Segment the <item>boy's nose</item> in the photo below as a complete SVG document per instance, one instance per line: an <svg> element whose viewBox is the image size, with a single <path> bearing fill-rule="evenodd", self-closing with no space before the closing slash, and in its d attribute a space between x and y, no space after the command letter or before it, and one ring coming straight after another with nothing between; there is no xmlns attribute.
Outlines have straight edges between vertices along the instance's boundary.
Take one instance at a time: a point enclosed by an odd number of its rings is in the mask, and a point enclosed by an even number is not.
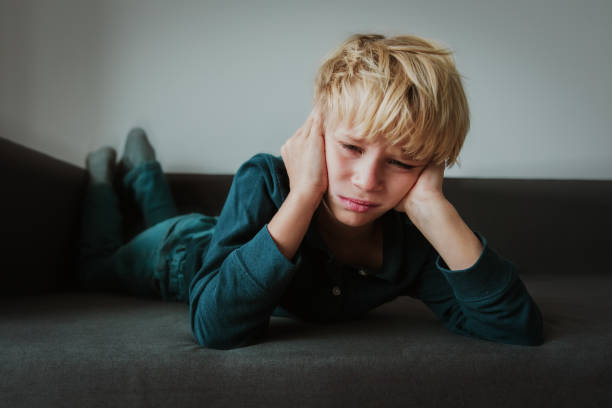
<svg viewBox="0 0 612 408"><path fill-rule="evenodd" d="M374 160L368 160L362 159L355 169L353 176L353 184L360 189L364 191L375 191L380 189L381 185L381 179L379 176L379 169Z"/></svg>

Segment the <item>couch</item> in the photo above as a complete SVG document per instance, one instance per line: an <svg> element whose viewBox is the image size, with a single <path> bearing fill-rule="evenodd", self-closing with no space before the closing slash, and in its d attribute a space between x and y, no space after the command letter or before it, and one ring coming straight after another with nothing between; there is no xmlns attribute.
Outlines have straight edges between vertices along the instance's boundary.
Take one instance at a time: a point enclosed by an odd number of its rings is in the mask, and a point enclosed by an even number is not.
<svg viewBox="0 0 612 408"><path fill-rule="evenodd" d="M337 406L468 407L589 407L612 406L612 279L608 249L612 248L612 180L553 180L446 178L443 191L472 229L483 231L491 246L519 267L521 278L544 316L544 345L533 346L501 344L450 333L420 301L404 296L371 311L363 320L331 325L310 324L273 316L267 338L258 344L226 351L200 347L191 335L187 305L101 292L85 293L77 289L75 273L76 247L81 199L88 178L84 169L6 139L0 139L2 242L0 297L0 407L110 406L205 407L295 406L316 407ZM169 173L168 178L180 211L219 214L233 175ZM125 203L124 231L127 240L139 230L138 211Z"/></svg>

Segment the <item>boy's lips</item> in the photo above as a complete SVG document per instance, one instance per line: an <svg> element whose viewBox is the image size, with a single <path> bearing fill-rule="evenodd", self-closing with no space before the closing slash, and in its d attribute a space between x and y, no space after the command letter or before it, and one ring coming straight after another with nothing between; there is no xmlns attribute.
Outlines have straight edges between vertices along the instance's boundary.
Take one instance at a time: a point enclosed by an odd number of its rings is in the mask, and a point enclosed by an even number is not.
<svg viewBox="0 0 612 408"><path fill-rule="evenodd" d="M340 195L337 195L347 209L358 212L365 212L380 205L376 203L352 198L345 197Z"/></svg>
<svg viewBox="0 0 612 408"><path fill-rule="evenodd" d="M342 199L351 201L361 205L374 206L378 206L379 204L373 202L362 200L357 199L348 197L340 196L338 196Z"/></svg>

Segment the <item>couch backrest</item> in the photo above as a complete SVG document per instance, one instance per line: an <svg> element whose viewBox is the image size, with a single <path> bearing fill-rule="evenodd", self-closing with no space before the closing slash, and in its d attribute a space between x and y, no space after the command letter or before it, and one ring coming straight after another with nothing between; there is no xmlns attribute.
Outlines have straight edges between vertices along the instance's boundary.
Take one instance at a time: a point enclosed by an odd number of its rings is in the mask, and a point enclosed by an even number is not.
<svg viewBox="0 0 612 408"><path fill-rule="evenodd" d="M470 227L483 233L492 247L519 266L522 273L595 273L608 271L605 255L612 246L612 180L548 180L514 179L448 178L444 182L444 193ZM169 174L169 180L182 210L217 214L221 209L232 180L232 175L201 175Z"/></svg>
<svg viewBox="0 0 612 408"><path fill-rule="evenodd" d="M612 180L576 180L488 179L465 178L445 180L445 194L472 229L482 231L492 247L519 266L522 273L573 274L598 273L609 273L606 255L612 246Z"/></svg>
<svg viewBox="0 0 612 408"><path fill-rule="evenodd" d="M608 272L606 254L612 243L612 181L446 178L443 191L470 227L484 234L492 247L519 266L521 273L578 274ZM3 254L0 265L4 278L0 287L0 295L34 294L74 287L76 243L82 196L87 179L85 170L0 137L0 175L3 193L0 206L3 222ZM169 173L168 179L180 212L219 214L232 181L232 175L187 174ZM127 240L139 230L137 209L124 205L125 219L124 229Z"/></svg>

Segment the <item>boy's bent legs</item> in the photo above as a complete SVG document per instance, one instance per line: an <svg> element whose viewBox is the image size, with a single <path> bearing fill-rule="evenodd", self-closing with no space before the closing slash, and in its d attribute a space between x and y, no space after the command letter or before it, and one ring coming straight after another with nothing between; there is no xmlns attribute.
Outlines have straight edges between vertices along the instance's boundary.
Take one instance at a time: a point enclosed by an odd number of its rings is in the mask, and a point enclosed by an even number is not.
<svg viewBox="0 0 612 408"><path fill-rule="evenodd" d="M157 160L151 160L143 163L136 167L129 170L124 176L122 182L123 186L133 192L134 199L142 211L145 225L145 229L151 227L164 220L177 216L178 212L167 181L160 164Z"/></svg>
<svg viewBox="0 0 612 408"><path fill-rule="evenodd" d="M81 256L80 272L81 286L85 289L89 290L119 292L137 296L160 298L161 293L159 283L155 277L161 259L160 254L161 247L181 216L177 216L158 223L154 226L143 231L124 245L109 245L102 251L93 252L87 256ZM98 237L100 237L102 230L98 230ZM83 255L87 252L82 250Z"/></svg>
<svg viewBox="0 0 612 408"><path fill-rule="evenodd" d="M111 289L115 284L112 278L106 274L97 272L97 265L102 263L101 260L108 258L122 245L121 217L118 199L113 187L110 183L89 183L86 188L81 216L79 246L79 279L81 287L88 288Z"/></svg>
<svg viewBox="0 0 612 408"><path fill-rule="evenodd" d="M115 268L111 263L111 258L122 246L123 242L122 219L118 197L111 182L93 182L91 179L86 188L81 217L79 249L79 283L82 288L93 290L116 290L122 288L122 283L117 281L117 274L108 271ZM157 161L149 161L131 169L122 179L123 185L130 189L143 212L146 228L157 224L162 221L177 216L177 211L166 180L160 165Z"/></svg>
<svg viewBox="0 0 612 408"><path fill-rule="evenodd" d="M183 268L187 247L190 242L194 241L205 246L210 242L217 218L196 213L191 213L174 217L161 222L139 234L126 244L119 248L111 258L110 265L120 288L127 293L134 295L160 298L166 301L175 301L188 302L188 293L191 277Z"/></svg>
<svg viewBox="0 0 612 408"><path fill-rule="evenodd" d="M109 256L97 259L85 266L89 268L90 276L97 277L94 285L105 285L90 288L95 289L104 289L121 292L136 296L160 298L166 301L177 301L188 302L188 289L191 277L184 274L182 268L186 253L187 244L193 240L206 245L210 240L217 218L195 213L178 216L162 221L140 233Z"/></svg>
<svg viewBox="0 0 612 408"><path fill-rule="evenodd" d="M81 216L79 248L79 283L82 288L88 290L99 290L122 291L142 295L156 295L149 286L150 278L146 283L142 282L145 272L145 258L150 258L156 245L159 245L172 223L145 231L123 246L122 220L119 199L111 182L94 182L90 181L86 188ZM147 226L156 225L163 221L177 216L177 211L168 186L158 161L144 163L132 169L122 178L123 185L131 189L142 210Z"/></svg>
<svg viewBox="0 0 612 408"><path fill-rule="evenodd" d="M106 260L107 273L113 276L116 290L136 296L160 298L167 300L173 300L163 295L165 282L160 282L159 275L159 270L164 268L162 252L162 248L168 237L179 221L186 216L179 215L160 222L140 233L127 243L119 248L113 255Z"/></svg>
<svg viewBox="0 0 612 408"><path fill-rule="evenodd" d="M154 271L154 277L160 289L162 299L189 302L189 287L195 271L194 265L184 268L185 261L188 256L201 257L208 247L219 216L209 216L197 213L191 213L180 217L178 221L169 231L159 249L159 260ZM187 253L188 249L192 253Z"/></svg>

